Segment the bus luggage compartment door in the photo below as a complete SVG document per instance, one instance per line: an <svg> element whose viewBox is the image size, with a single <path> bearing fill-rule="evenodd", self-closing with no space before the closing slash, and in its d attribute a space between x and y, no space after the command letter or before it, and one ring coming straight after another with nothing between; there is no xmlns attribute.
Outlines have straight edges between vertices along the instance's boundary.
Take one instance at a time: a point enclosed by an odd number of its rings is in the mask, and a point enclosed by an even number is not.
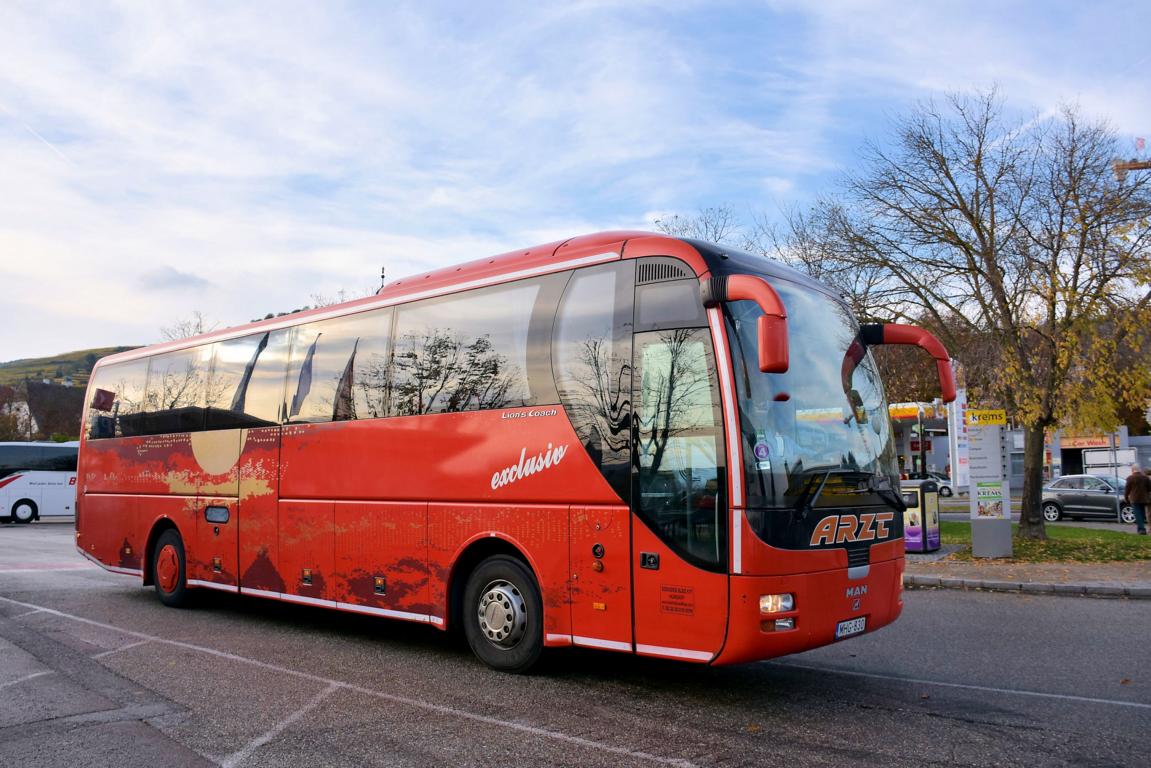
<svg viewBox="0 0 1151 768"><path fill-rule="evenodd" d="M629 567L630 553L630 510L624 506L571 506L570 511L570 563L571 625L574 645L632 651L631 580Z"/></svg>

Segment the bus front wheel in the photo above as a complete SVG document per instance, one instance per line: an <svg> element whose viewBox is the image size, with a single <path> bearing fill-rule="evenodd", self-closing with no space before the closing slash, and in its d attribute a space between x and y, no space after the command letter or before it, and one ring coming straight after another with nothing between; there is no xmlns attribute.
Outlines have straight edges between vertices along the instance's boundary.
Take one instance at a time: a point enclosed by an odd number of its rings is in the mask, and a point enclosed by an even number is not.
<svg viewBox="0 0 1151 768"><path fill-rule="evenodd" d="M17 523L24 524L31 523L36 517L36 507L34 503L23 499L12 506L11 513L12 520Z"/></svg>
<svg viewBox="0 0 1151 768"><path fill-rule="evenodd" d="M186 563L185 552L181 536L175 529L168 529L162 533L156 542L153 555L152 572L156 592L162 603L170 607L180 607L186 604L188 596L186 581Z"/></svg>
<svg viewBox="0 0 1151 768"><path fill-rule="evenodd" d="M463 618L465 632L469 645L478 658L493 669L514 673L525 673L538 661L543 649L542 616L542 601L539 589L531 572L520 560L506 556L494 556L482 561L469 577L465 591Z"/></svg>

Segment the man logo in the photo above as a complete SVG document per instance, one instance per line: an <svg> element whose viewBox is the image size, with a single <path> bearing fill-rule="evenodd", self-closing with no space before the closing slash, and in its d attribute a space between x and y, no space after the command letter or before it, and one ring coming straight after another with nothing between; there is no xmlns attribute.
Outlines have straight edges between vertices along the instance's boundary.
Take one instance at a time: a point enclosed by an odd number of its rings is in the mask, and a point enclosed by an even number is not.
<svg viewBox="0 0 1151 768"><path fill-rule="evenodd" d="M889 512L875 514L870 512L856 516L851 514L831 515L823 518L816 526L811 537L810 546L817 546L850 542L884 540L890 535L889 525L894 520L894 514Z"/></svg>

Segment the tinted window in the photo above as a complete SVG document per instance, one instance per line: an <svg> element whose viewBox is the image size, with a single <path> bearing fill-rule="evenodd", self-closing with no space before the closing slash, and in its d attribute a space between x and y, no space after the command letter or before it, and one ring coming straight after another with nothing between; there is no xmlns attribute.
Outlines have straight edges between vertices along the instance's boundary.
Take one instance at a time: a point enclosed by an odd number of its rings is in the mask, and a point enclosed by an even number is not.
<svg viewBox="0 0 1151 768"><path fill-rule="evenodd" d="M658 330L669 328L696 327L706 325L705 311L700 299L699 290L699 282L695 280L679 280L636 286L636 331Z"/></svg>
<svg viewBox="0 0 1151 768"><path fill-rule="evenodd" d="M39 463L39 449L32 445L16 445L14 446L0 446L0 478L7 476L21 470L31 470Z"/></svg>
<svg viewBox="0 0 1151 768"><path fill-rule="evenodd" d="M92 398L89 404L89 435L92 439L145 434L143 417L149 360L145 359L103 366L95 370L91 389Z"/></svg>
<svg viewBox="0 0 1151 768"><path fill-rule="evenodd" d="M722 454L722 423L712 361L710 336L707 329L684 329L636 334L636 433L635 462L638 472L639 514L667 543L690 560L715 570L726 563L726 528L722 510L724 466Z"/></svg>
<svg viewBox="0 0 1151 768"><path fill-rule="evenodd" d="M144 429L147 434L159 434L185 432L202 430L204 425L205 386L211 362L211 346L205 345L200 347L154 356L151 361L146 398Z"/></svg>
<svg viewBox="0 0 1151 768"><path fill-rule="evenodd" d="M386 399L388 336L391 313L387 310L380 310L303 325L295 329L288 379L289 383L288 420L295 422L317 422L383 416Z"/></svg>
<svg viewBox="0 0 1151 768"><path fill-rule="evenodd" d="M568 416L584 448L622 499L628 500L630 483L631 367L631 330L633 262L623 262L579 270L574 273L565 292L555 320L552 352L556 386Z"/></svg>
<svg viewBox="0 0 1151 768"><path fill-rule="evenodd" d="M411 415L515 407L556 401L547 350L558 292L562 289L564 276L548 276L405 305L397 308L390 414Z"/></svg>
<svg viewBox="0 0 1151 768"><path fill-rule="evenodd" d="M207 394L207 429L250 428L278 424L281 416L290 343L290 332L285 329L221 342L215 345L214 363Z"/></svg>
<svg viewBox="0 0 1151 768"><path fill-rule="evenodd" d="M257 424L275 424L283 421L286 411L286 375L291 347L292 333L289 328L269 332L266 346L260 351L240 405L246 417Z"/></svg>
<svg viewBox="0 0 1151 768"><path fill-rule="evenodd" d="M40 468L46 471L58 471L75 472L77 468L77 459L78 451L77 447L59 446L45 446L41 448L42 456L40 463Z"/></svg>

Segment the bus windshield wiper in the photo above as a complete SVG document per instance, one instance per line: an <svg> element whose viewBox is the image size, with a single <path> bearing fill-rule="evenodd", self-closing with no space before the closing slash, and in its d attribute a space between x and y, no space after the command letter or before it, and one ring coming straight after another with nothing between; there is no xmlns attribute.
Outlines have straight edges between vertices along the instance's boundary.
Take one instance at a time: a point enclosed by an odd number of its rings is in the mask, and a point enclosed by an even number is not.
<svg viewBox="0 0 1151 768"><path fill-rule="evenodd" d="M792 509L797 519L802 520L812 511L830 476L835 471L837 467L829 467L817 480L814 475L805 486L803 492ZM817 485L813 493L811 489Z"/></svg>
<svg viewBox="0 0 1151 768"><path fill-rule="evenodd" d="M884 475L877 474L868 476L868 488L897 511L902 513L908 508L903 499L902 494L896 492L892 489L890 479Z"/></svg>

